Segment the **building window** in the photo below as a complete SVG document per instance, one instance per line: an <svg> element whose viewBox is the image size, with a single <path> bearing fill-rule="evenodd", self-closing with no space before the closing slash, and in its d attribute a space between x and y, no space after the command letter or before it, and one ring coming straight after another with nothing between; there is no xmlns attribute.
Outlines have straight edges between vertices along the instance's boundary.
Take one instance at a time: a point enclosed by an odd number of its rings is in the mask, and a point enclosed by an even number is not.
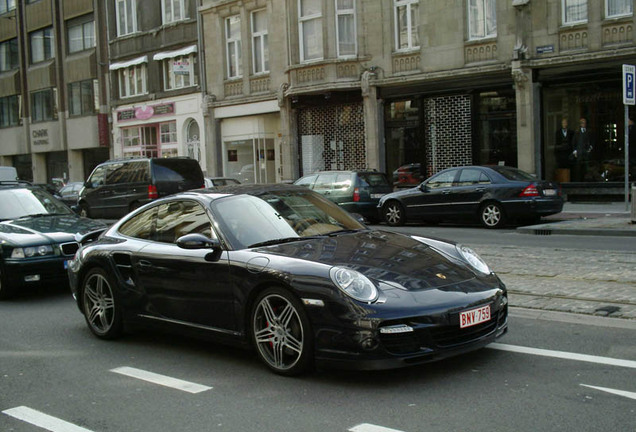
<svg viewBox="0 0 636 432"><path fill-rule="evenodd" d="M268 18L266 10L260 10L252 13L251 17L252 31L252 40L253 68L255 74L264 73L269 71L268 32Z"/></svg>
<svg viewBox="0 0 636 432"><path fill-rule="evenodd" d="M29 34L31 54L31 63L34 64L54 57L55 55L53 37L53 31L52 26L48 28L32 32Z"/></svg>
<svg viewBox="0 0 636 432"><path fill-rule="evenodd" d="M18 95L11 96L5 97L0 98L0 128L3 128L17 126L20 124L20 120L19 116L20 110L20 100Z"/></svg>
<svg viewBox="0 0 636 432"><path fill-rule="evenodd" d="M180 21L185 19L185 0L162 0L163 14L163 23L168 24L173 22Z"/></svg>
<svg viewBox="0 0 636 432"><path fill-rule="evenodd" d="M336 0L336 21L337 43L338 57L348 57L357 55L356 40L355 0Z"/></svg>
<svg viewBox="0 0 636 432"><path fill-rule="evenodd" d="M117 29L117 35L122 36L136 32L136 0L116 0Z"/></svg>
<svg viewBox="0 0 636 432"><path fill-rule="evenodd" d="M95 47L94 21L90 21L77 24L68 24L68 45L69 53L72 53L81 51Z"/></svg>
<svg viewBox="0 0 636 432"><path fill-rule="evenodd" d="M323 43L322 20L322 1L318 0L298 0L299 12L299 24L300 46L300 57L301 61L319 60L323 58Z"/></svg>
<svg viewBox="0 0 636 432"><path fill-rule="evenodd" d="M157 125L149 125L149 126L126 128L121 128L123 149L123 155L126 157L138 156L151 157L159 157L157 141Z"/></svg>
<svg viewBox="0 0 636 432"><path fill-rule="evenodd" d="M496 37L497 33L496 8L496 0L468 0L469 32L469 39L479 39L491 37Z"/></svg>
<svg viewBox="0 0 636 432"><path fill-rule="evenodd" d="M419 36L418 32L419 24L419 0L394 0L395 32L396 50L407 50L414 49L419 47Z"/></svg>
<svg viewBox="0 0 636 432"><path fill-rule="evenodd" d="M98 103L96 97L97 92L96 87L98 84L97 80L86 80L83 81L72 83L68 85L69 91L69 114L73 116L90 115L95 114L98 110Z"/></svg>
<svg viewBox="0 0 636 432"><path fill-rule="evenodd" d="M3 14L15 9L16 7L16 1L14 0L0 0L0 14Z"/></svg>
<svg viewBox="0 0 636 432"><path fill-rule="evenodd" d="M18 46L16 38L0 43L0 72L8 71L19 67L18 50Z"/></svg>
<svg viewBox="0 0 636 432"><path fill-rule="evenodd" d="M605 0L606 11L605 18L613 18L632 15L633 13L633 0Z"/></svg>
<svg viewBox="0 0 636 432"><path fill-rule="evenodd" d="M146 64L140 64L127 68L123 68L118 71L120 95L121 98L131 97L144 94L147 92L146 87Z"/></svg>
<svg viewBox="0 0 636 432"><path fill-rule="evenodd" d="M193 54L186 56L181 56L170 58L163 60L164 90L173 90L198 85L198 76L196 64L197 57Z"/></svg>
<svg viewBox="0 0 636 432"><path fill-rule="evenodd" d="M178 156L178 145L177 136L176 121L173 121L160 124L160 129L161 157L174 157Z"/></svg>
<svg viewBox="0 0 636 432"><path fill-rule="evenodd" d="M583 23L587 22L587 0L562 0L563 20L563 24L567 25Z"/></svg>
<svg viewBox="0 0 636 432"><path fill-rule="evenodd" d="M31 93L31 118L33 123L53 120L57 118L56 93L55 89L48 89Z"/></svg>
<svg viewBox="0 0 636 432"><path fill-rule="evenodd" d="M241 40L241 27L240 16L236 15L225 19L227 55L228 72L228 78L236 78L242 76Z"/></svg>

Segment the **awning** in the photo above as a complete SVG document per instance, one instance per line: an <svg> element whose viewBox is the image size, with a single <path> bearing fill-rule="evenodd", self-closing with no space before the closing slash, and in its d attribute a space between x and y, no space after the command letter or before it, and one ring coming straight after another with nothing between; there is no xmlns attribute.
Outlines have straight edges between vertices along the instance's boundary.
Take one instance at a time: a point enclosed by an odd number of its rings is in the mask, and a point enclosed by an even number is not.
<svg viewBox="0 0 636 432"><path fill-rule="evenodd" d="M115 70L119 69L126 68L148 62L148 56L146 55L128 61L115 63L110 64L109 69L111 70Z"/></svg>
<svg viewBox="0 0 636 432"><path fill-rule="evenodd" d="M197 45L191 45L178 50L157 53L153 56L153 60L157 61L162 60L169 58L173 58L182 56L186 56L192 53L197 52Z"/></svg>

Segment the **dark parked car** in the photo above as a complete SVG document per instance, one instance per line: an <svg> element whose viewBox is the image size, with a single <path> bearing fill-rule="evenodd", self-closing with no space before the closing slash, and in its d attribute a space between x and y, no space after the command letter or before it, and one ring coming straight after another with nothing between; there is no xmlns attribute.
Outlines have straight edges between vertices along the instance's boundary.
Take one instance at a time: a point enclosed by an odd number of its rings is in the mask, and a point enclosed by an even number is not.
<svg viewBox="0 0 636 432"><path fill-rule="evenodd" d="M561 212L563 205L560 186L556 183L538 180L529 174L516 168L504 166L469 166L446 169L434 175L415 188L399 191L385 196L380 200L379 207L383 220L390 226L402 225L408 220L421 220L431 222L473 220L479 220L486 228L500 228L510 219L534 221L541 217Z"/></svg>
<svg viewBox="0 0 636 432"><path fill-rule="evenodd" d="M421 183L425 176L423 175L422 166L420 163L409 163L401 166L393 172L393 183L394 187L411 187Z"/></svg>
<svg viewBox="0 0 636 432"><path fill-rule="evenodd" d="M168 327L176 331L254 347L261 360L276 373L291 375L307 370L314 362L360 369L388 368L417 364L477 349L496 339L507 331L507 290L501 281L474 252L463 246L439 240L367 229L349 214L320 195L294 185L243 185L182 193L148 204L120 220L95 242L82 247L68 267L72 291L92 333L105 340L121 336L123 329L139 324Z"/></svg>
<svg viewBox="0 0 636 432"><path fill-rule="evenodd" d="M204 177L198 162L193 159L181 157L173 158L136 158L107 161L97 166L91 174L80 193L78 202L81 210L81 215L93 218L118 218L152 200L178 192L204 187Z"/></svg>
<svg viewBox="0 0 636 432"><path fill-rule="evenodd" d="M12 182L0 182L0 241L2 245L0 260L0 299L10 298L23 288L34 285L68 283L66 267L79 247L79 243L95 237L107 227L103 223L80 217L42 188L24 183Z"/></svg>
<svg viewBox="0 0 636 432"><path fill-rule="evenodd" d="M379 221L377 206L380 198L393 190L385 174L380 172L372 171L324 171L305 176L293 183L311 189L350 212L360 214L371 222Z"/></svg>
<svg viewBox="0 0 636 432"><path fill-rule="evenodd" d="M61 188L57 193L62 201L69 206L74 206L78 204L79 193L84 186L84 183L80 182L70 182Z"/></svg>

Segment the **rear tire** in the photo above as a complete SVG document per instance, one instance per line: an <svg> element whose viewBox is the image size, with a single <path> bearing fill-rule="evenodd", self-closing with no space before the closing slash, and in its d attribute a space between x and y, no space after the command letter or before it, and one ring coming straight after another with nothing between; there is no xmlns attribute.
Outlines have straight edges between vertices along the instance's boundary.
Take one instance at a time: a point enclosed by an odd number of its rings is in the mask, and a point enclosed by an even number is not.
<svg viewBox="0 0 636 432"><path fill-rule="evenodd" d="M487 202L481 206L479 213L480 219L481 224L485 227L490 229L494 229L501 228L505 225L506 221L506 216L502 207L500 203L494 202Z"/></svg>
<svg viewBox="0 0 636 432"><path fill-rule="evenodd" d="M404 224L406 220L404 207L397 201L390 201L383 206L382 214L385 222L390 226L400 226Z"/></svg>

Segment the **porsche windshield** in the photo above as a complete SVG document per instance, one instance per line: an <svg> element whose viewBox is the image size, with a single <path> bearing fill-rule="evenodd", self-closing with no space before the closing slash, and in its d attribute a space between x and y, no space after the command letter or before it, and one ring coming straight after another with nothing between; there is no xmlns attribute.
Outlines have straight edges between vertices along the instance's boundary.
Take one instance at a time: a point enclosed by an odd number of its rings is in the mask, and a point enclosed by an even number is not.
<svg viewBox="0 0 636 432"><path fill-rule="evenodd" d="M72 214L72 211L65 205L47 192L40 189L17 188L11 189L0 190L0 220L10 220L25 217L55 215L65 215Z"/></svg>
<svg viewBox="0 0 636 432"><path fill-rule="evenodd" d="M236 250L255 246L311 237L328 235L338 232L365 229L365 227L346 212L314 192L301 190L291 191L270 191L257 195L237 195L224 197L213 202L212 207L224 236Z"/></svg>

